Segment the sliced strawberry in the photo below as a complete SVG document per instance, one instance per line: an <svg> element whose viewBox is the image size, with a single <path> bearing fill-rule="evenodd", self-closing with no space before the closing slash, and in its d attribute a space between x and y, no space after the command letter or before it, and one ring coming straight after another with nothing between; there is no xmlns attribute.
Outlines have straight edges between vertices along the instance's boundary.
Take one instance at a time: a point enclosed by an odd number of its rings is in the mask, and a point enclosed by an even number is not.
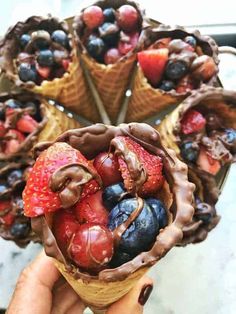
<svg viewBox="0 0 236 314"><path fill-rule="evenodd" d="M219 161L215 159L213 159L207 151L202 146L197 160L197 165L203 170L213 175L216 175L220 169L221 167L221 165Z"/></svg>
<svg viewBox="0 0 236 314"><path fill-rule="evenodd" d="M139 144L134 141L129 137L119 136L113 139L113 143L122 143L122 146L125 147L125 153L121 156L118 155L118 159L120 166L121 173L124 180L124 184L127 191L134 191L137 184L137 181L142 180L142 175L146 176L145 181L142 185L137 192L140 196L145 197L151 196L155 194L162 186L164 182L164 178L162 172L163 165L162 160L159 156L153 155L147 151ZM130 156L132 156L132 162L137 162L140 172L137 178L137 173L134 173L132 167L132 163L130 163Z"/></svg>
<svg viewBox="0 0 236 314"><path fill-rule="evenodd" d="M162 48L160 49L156 49L146 50L138 53L138 58L139 64L145 76L148 80L153 86L157 86L160 81L161 81L168 59L168 49L166 48Z"/></svg>
<svg viewBox="0 0 236 314"><path fill-rule="evenodd" d="M43 67L37 64L36 67L37 72L42 78L46 79L50 76L51 70L51 68L47 67Z"/></svg>
<svg viewBox="0 0 236 314"><path fill-rule="evenodd" d="M108 221L108 212L104 206L103 204L102 197L102 192L101 190L85 198L77 203L75 209L76 216L78 220L81 224L86 223L94 223L103 225L107 225Z"/></svg>
<svg viewBox="0 0 236 314"><path fill-rule="evenodd" d="M16 126L16 128L20 131L24 133L30 133L34 132L37 128L39 123L30 116L31 115L25 114L17 121Z"/></svg>
<svg viewBox="0 0 236 314"><path fill-rule="evenodd" d="M4 125L4 122L2 121L0 121L0 137L4 137L5 133L6 135L7 130Z"/></svg>
<svg viewBox="0 0 236 314"><path fill-rule="evenodd" d="M206 120L201 113L195 110L189 109L184 115L181 121L181 132L184 134L189 134L201 131L205 126L206 124Z"/></svg>
<svg viewBox="0 0 236 314"><path fill-rule="evenodd" d="M0 201L0 223L5 225L8 226L12 225L13 222L15 218L14 216L9 209L11 209L11 201L7 201L9 200L5 201Z"/></svg>
<svg viewBox="0 0 236 314"><path fill-rule="evenodd" d="M88 184L86 193L90 192L90 186L89 184L96 172L91 163L77 150L65 143L57 142L41 153L41 154L36 161L32 170L29 175L25 189L23 193L24 208L26 216L33 217L44 214L44 213L53 212L63 207L68 208L74 205L80 199L83 188L86 182ZM95 183L92 185L93 193ZM97 189L99 188L99 184L97 182Z"/></svg>
<svg viewBox="0 0 236 314"><path fill-rule="evenodd" d="M12 154L16 153L19 149L21 144L25 139L25 136L20 132L16 130L12 129L8 131L5 136L6 136L7 140L5 146L4 153L7 154Z"/></svg>
<svg viewBox="0 0 236 314"><path fill-rule="evenodd" d="M53 217L53 225L52 229L60 249L61 249L64 254L66 254L67 248L70 240L73 235L74 234L75 234L79 227L79 223L76 219L75 215L72 211L72 210L67 209L69 210L63 210L56 212L54 216Z"/></svg>

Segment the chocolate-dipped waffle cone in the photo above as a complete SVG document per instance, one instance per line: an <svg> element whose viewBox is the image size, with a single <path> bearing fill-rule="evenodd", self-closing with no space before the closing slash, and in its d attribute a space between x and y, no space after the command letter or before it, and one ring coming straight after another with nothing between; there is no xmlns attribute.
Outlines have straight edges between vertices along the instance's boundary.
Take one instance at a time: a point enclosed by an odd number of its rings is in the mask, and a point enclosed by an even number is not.
<svg viewBox="0 0 236 314"><path fill-rule="evenodd" d="M40 85L36 84L31 81L23 82L19 77L17 69L16 60L17 55L20 51L20 46L19 39L22 34L42 29L45 30L53 31L57 29L63 30L68 34L68 27L66 23L54 17L46 17L32 16L24 22L19 22L13 27L9 29L4 38L0 44L0 64L7 77L17 86L49 98L56 100L72 111L92 121L99 121L99 116L90 93L82 72L81 66L76 53L76 49L71 34L68 35L71 51L70 54L71 61L67 70L62 77L49 80L43 80Z"/></svg>
<svg viewBox="0 0 236 314"><path fill-rule="evenodd" d="M128 122L135 121L141 121L168 108L169 106L179 103L191 93L191 90L189 90L178 92L174 89L167 91L157 88L153 88L148 81L140 67L138 65L136 74L134 81L131 98L128 105L126 119L124 120ZM198 31L191 33L187 32L184 28L180 27L172 28L170 26L160 25L159 27L152 29L147 29L145 30L141 46L142 49L146 49L153 44L155 48L155 42L163 38L182 39L188 36L194 37L197 41L197 53L200 57L203 54L212 57L216 65L218 64L218 60L217 56L218 48L215 42L212 38L205 36L201 36ZM211 86L216 80L216 74L208 81L204 83ZM164 47L165 47L165 42L163 42ZM159 45L162 45L160 42Z"/></svg>
<svg viewBox="0 0 236 314"><path fill-rule="evenodd" d="M217 88L204 86L199 90L193 91L191 96L187 98L159 124L157 128L160 133L162 141L166 146L174 149L178 157L182 159L179 145L180 143L180 138L179 136L181 124L181 119L188 110L196 106L200 106L203 113L209 111L218 114L222 120L225 127L236 129L236 95L235 91L228 91L221 88ZM183 245L190 243L196 243L204 240L210 230L211 230L216 226L220 219L216 212L215 207L220 192L217 183L216 179L213 175L202 170L196 165L189 164L189 177L190 181L194 182L197 188L195 194L198 200L195 204L195 211L194 220L184 231ZM204 211L203 208L199 209L198 203L204 203ZM204 215L209 217L208 221L204 220ZM202 214L199 212L203 210Z"/></svg>
<svg viewBox="0 0 236 314"><path fill-rule="evenodd" d="M93 81L100 96L106 111L112 122L112 123L116 123L118 114L127 89L129 85L131 76L135 66L136 59L136 55L134 51L129 52L128 54L120 58L116 63L107 65L99 63L89 55L82 40L84 30L84 26L82 16L83 10L79 15L75 17L73 26L76 40L78 45L80 56L88 70ZM136 8L139 14L139 32L145 27L146 20L144 23L144 15L137 4L133 1L121 0L116 1L112 0L104 0L93 3L103 9L108 8L112 8L116 9L123 5L128 4Z"/></svg>
<svg viewBox="0 0 236 314"><path fill-rule="evenodd" d="M13 241L19 246L22 247L26 246L30 241L36 242L40 241L38 237L32 230L30 224L30 219L23 215L23 203L21 194L24 188L28 173L33 164L33 160L18 160L15 162L10 162L1 164L0 169L0 180L1 186L5 186L5 190L0 193L0 205L2 210L0 212L0 237L6 240ZM13 174L15 170L17 173ZM6 206L2 207L4 203Z"/></svg>
<svg viewBox="0 0 236 314"><path fill-rule="evenodd" d="M53 140L60 134L66 131L66 130L80 127L80 123L68 116L63 112L62 112L52 105L44 98L28 92L22 93L11 93L13 94L4 93L0 94L0 102L4 103L6 101L10 99L14 99L23 103L30 102L34 102L39 109L38 115L40 115L40 121L39 121L36 129L32 132L26 135L25 139L21 142L17 150L10 153L0 152L0 160L11 160L17 157L30 155L32 147L37 143L43 141L49 141ZM15 115L21 115L28 112L26 107L22 109L17 109ZM15 128L12 124L8 129ZM13 115L12 119L12 123L15 124Z"/></svg>
<svg viewBox="0 0 236 314"><path fill-rule="evenodd" d="M187 180L187 166L178 159L173 151L163 147L160 141L159 134L151 127L145 124L131 123L133 124L122 124L116 127L99 124L84 128L69 131L59 137L56 141L61 142L65 142L81 152L88 159L94 158L100 151L107 151L113 138L120 135L127 136L138 143L144 148L152 154L161 156L163 164L166 181L162 189L155 195L164 202L168 212L168 222L167 226L163 228L157 236L154 244L151 249L138 255L130 261L116 268L108 268L100 271L96 276L83 272L72 264L62 253L59 248L50 227L53 222L53 214L48 214L32 218L32 228L39 236L43 241L46 254L54 258L56 265L68 282L79 295L84 302L92 308L101 311L106 309L111 304L119 299L128 292L145 273L153 265L169 251L174 246L181 241L183 235L182 230L192 219L193 209L192 205L194 185ZM37 145L35 152L38 154L50 145Z"/></svg>

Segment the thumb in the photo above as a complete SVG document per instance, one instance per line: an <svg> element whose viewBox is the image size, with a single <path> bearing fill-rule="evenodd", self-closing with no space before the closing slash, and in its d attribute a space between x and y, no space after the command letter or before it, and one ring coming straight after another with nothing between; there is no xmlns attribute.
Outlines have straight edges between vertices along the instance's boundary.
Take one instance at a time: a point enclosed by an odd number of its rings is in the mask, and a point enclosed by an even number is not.
<svg viewBox="0 0 236 314"><path fill-rule="evenodd" d="M127 294L115 303L108 308L107 314L118 314L122 313L131 314L142 314L143 312L143 307L146 302L148 299L153 289L153 281L150 277L145 276L140 279L135 287Z"/></svg>

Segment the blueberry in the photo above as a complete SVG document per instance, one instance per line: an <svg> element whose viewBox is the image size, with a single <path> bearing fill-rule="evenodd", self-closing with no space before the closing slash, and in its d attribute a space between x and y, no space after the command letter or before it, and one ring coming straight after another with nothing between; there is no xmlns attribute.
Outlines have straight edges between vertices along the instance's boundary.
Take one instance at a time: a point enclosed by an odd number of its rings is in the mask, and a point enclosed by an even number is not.
<svg viewBox="0 0 236 314"><path fill-rule="evenodd" d="M22 65L21 63L18 69L19 73L19 75L20 79L24 82L31 81L35 82L37 78L37 73L35 67L30 65L31 64L26 63L22 63Z"/></svg>
<svg viewBox="0 0 236 314"><path fill-rule="evenodd" d="M192 36L186 36L184 39L184 41L190 45L195 48L197 44L197 43L196 39Z"/></svg>
<svg viewBox="0 0 236 314"><path fill-rule="evenodd" d="M169 91L175 88L175 84L171 81L165 80L164 79L159 87L159 89L166 91Z"/></svg>
<svg viewBox="0 0 236 314"><path fill-rule="evenodd" d="M159 225L156 216L151 208L147 204L144 200L143 208L141 212L138 216L130 225L127 229L122 235L117 250L121 252L127 253L134 256L144 251L149 250L155 241L155 239L159 231ZM131 214L138 206L138 200L135 198L130 198L122 201L116 206L113 208L109 215L108 228L113 231L116 228L128 219Z"/></svg>
<svg viewBox="0 0 236 314"><path fill-rule="evenodd" d="M122 198L126 192L123 183L116 183L118 184L111 185L105 188L102 195L103 202L105 206L108 210L112 210Z"/></svg>
<svg viewBox="0 0 236 314"><path fill-rule="evenodd" d="M124 264L124 263L128 262L134 258L135 256L134 254L134 256L124 252L119 252L121 251L117 250L115 255L113 257L110 263L110 265L112 268L119 267L119 266Z"/></svg>
<svg viewBox="0 0 236 314"><path fill-rule="evenodd" d="M145 200L146 202L151 208L155 214L159 225L159 228L163 228L167 225L168 221L167 212L165 207L163 203L159 200L155 198L150 198Z"/></svg>
<svg viewBox="0 0 236 314"><path fill-rule="evenodd" d="M41 66L47 66L45 67L49 66L49 67L53 65L54 61L53 56L53 52L51 50L47 49L45 50L41 50L38 55L37 60L38 64Z"/></svg>
<svg viewBox="0 0 236 314"><path fill-rule="evenodd" d="M99 27L99 32L100 36L104 41L106 45L110 47L112 46L114 47L117 43L119 39L119 28L116 24L108 22L106 22Z"/></svg>
<svg viewBox="0 0 236 314"><path fill-rule="evenodd" d="M178 60L176 61L171 61L173 60L169 61L166 67L165 72L166 77L171 80L177 80L181 78L187 73L188 69L188 68L187 64L183 61Z"/></svg>
<svg viewBox="0 0 236 314"><path fill-rule="evenodd" d="M31 36L28 34L23 34L22 36L21 34L20 40L20 44L22 48L26 47L26 46L29 42L31 40Z"/></svg>
<svg viewBox="0 0 236 314"><path fill-rule="evenodd" d="M225 132L225 138L227 141L227 143L232 144L236 141L236 130L232 129L226 129Z"/></svg>
<svg viewBox="0 0 236 314"><path fill-rule="evenodd" d="M22 103L18 101L15 99L8 99L5 103L5 105L7 108L14 109L22 108Z"/></svg>
<svg viewBox="0 0 236 314"><path fill-rule="evenodd" d="M89 55L98 61L99 62L103 62L103 58L105 51L105 45L104 41L100 38L96 37L95 38L93 34L92 37L88 39L87 48Z"/></svg>
<svg viewBox="0 0 236 314"><path fill-rule="evenodd" d="M105 23L106 22L114 22L115 20L115 10L112 8L106 8L107 9L104 9L103 13Z"/></svg>
<svg viewBox="0 0 236 314"><path fill-rule="evenodd" d="M191 162L196 162L197 159L199 154L199 149L198 145L194 144L194 143L190 141L189 142L185 142L181 145L180 149L181 151L181 156L182 156L184 160Z"/></svg>
<svg viewBox="0 0 236 314"><path fill-rule="evenodd" d="M8 189L9 188L6 184L2 183L0 183L0 193L5 193Z"/></svg>
<svg viewBox="0 0 236 314"><path fill-rule="evenodd" d="M29 234L30 230L30 224L28 223L17 223L17 222L15 223L11 226L10 231L11 235L18 239L20 239L24 238Z"/></svg>
<svg viewBox="0 0 236 314"><path fill-rule="evenodd" d="M31 34L32 38L33 47L36 49L40 50L47 49L49 47L51 40L50 35L47 31L43 30L37 30Z"/></svg>
<svg viewBox="0 0 236 314"><path fill-rule="evenodd" d="M213 213L211 205L208 204L203 202L201 202L197 204L195 210L194 217L198 219L196 220L203 220L201 221L205 224L208 224L212 218L213 217Z"/></svg>
<svg viewBox="0 0 236 314"><path fill-rule="evenodd" d="M8 174L7 178L7 182L10 186L14 185L15 182L22 179L23 175L23 174L22 170L18 169L12 171Z"/></svg>
<svg viewBox="0 0 236 314"><path fill-rule="evenodd" d="M51 39L55 42L63 46L64 47L68 47L69 42L68 37L68 35L62 30L55 30L51 35Z"/></svg>

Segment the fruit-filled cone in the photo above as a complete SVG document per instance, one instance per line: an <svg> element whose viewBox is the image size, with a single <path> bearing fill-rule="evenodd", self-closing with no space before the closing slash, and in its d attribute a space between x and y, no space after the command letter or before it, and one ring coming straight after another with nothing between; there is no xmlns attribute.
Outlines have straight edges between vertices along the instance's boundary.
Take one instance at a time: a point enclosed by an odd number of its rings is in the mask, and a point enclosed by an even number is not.
<svg viewBox="0 0 236 314"><path fill-rule="evenodd" d="M140 47L141 51L137 54L138 62L138 66L132 91L132 96L128 106L126 121L141 121L168 108L172 105L179 103L190 94L192 90L197 89L204 84L211 85L216 81L218 70L218 60L217 56L218 48L215 42L212 38L200 35L199 31L189 33L184 28L180 27L173 28L165 25L161 25L153 29L146 29Z"/></svg>
<svg viewBox="0 0 236 314"><path fill-rule="evenodd" d="M48 101L44 98L28 92L24 92L20 93L14 93L10 94L6 93L0 94L0 160L13 160L20 156L30 156L32 147L37 143L43 141L52 141L59 135L66 130L80 127L80 124L75 120L69 117L54 106L48 103Z"/></svg>
<svg viewBox="0 0 236 314"><path fill-rule="evenodd" d="M187 180L187 166L177 158L174 152L162 146L159 135L156 130L146 124L130 123L132 124L122 124L116 127L99 124L80 129L67 131L51 143L38 144L35 148L35 153L38 157L28 179L23 195L25 216L31 217L32 227L42 240L47 255L53 257L58 268L66 279L86 304L93 308L104 309L127 293L146 272L174 246L182 240L184 227L192 221L193 209L192 205L194 185Z"/></svg>
<svg viewBox="0 0 236 314"><path fill-rule="evenodd" d="M18 161L7 163L1 163L0 168L0 236L6 240L14 241L18 246L23 247L27 245L31 241L39 241L39 238L32 232L30 223L30 219L23 214L23 207L22 192L25 186L26 181L29 173L32 168L34 160L16 160Z"/></svg>
<svg viewBox="0 0 236 314"><path fill-rule="evenodd" d="M50 16L46 17L32 16L24 22L19 22L8 30L0 45L0 64L2 69L10 80L17 86L58 101L70 110L92 121L99 121L99 116L90 93L81 68L76 52L76 49L72 37L69 32L66 22Z"/></svg>
<svg viewBox="0 0 236 314"><path fill-rule="evenodd" d="M226 167L235 161L236 147L236 95L235 91L228 91L221 88L207 87L205 86L198 91L194 91L191 96L185 99L175 110L165 117L161 124L157 127L163 141L167 147L172 147L181 159L188 164L191 174L191 179L197 186L195 202L194 228L191 226L186 235L190 235L194 243L207 236L207 230L213 228L219 220L215 211L215 207L219 194L217 181L222 174L222 168ZM201 236L198 234L202 228L206 231L201 231ZM205 203L199 206L199 201ZM191 242L190 237L185 240Z"/></svg>
<svg viewBox="0 0 236 314"><path fill-rule="evenodd" d="M141 32L148 24L147 20L144 16L144 13L134 1L118 0L104 0L96 2L91 6L84 9L75 17L73 27L80 55L89 72L112 123L116 123L120 108L130 81L135 66L136 58L135 50L137 46Z"/></svg>

